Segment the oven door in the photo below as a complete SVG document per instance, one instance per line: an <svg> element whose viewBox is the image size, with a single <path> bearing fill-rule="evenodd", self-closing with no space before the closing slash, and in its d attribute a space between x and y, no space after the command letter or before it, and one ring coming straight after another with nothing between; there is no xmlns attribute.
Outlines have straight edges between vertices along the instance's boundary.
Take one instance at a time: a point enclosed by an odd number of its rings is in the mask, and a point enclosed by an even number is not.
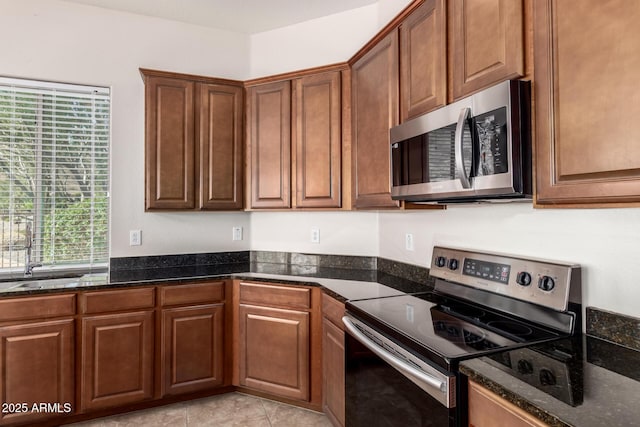
<svg viewBox="0 0 640 427"><path fill-rule="evenodd" d="M419 426L448 427L457 426L455 394L455 375L451 373L444 373L403 349L395 343L356 319L346 316L342 319L347 332L345 336L346 391L345 411L346 425L350 427Z"/></svg>

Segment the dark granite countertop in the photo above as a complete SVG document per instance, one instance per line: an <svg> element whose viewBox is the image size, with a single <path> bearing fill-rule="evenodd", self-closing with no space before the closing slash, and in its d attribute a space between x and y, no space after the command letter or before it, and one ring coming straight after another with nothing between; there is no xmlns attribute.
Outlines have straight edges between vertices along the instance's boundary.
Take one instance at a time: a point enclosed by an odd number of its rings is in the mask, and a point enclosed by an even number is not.
<svg viewBox="0 0 640 427"><path fill-rule="evenodd" d="M462 362L459 369L472 380L478 383L552 426L598 427L607 426L640 426L640 407L638 398L640 394L640 351L588 335L578 337L507 352ZM539 380L541 373L546 379L543 385Z"/></svg>
<svg viewBox="0 0 640 427"><path fill-rule="evenodd" d="M110 276L106 274L92 276L88 279L71 279L43 282L41 287L33 286L21 286L19 282L5 284L3 288L0 284L0 298L71 291L106 289L161 284L178 284L203 280L222 279L255 280L296 285L320 286L328 294L342 301L397 295L407 293L425 291L431 289L430 285L390 275L376 270L359 269L325 268L282 264L253 263L248 267L241 264L228 264L124 270L112 271Z"/></svg>

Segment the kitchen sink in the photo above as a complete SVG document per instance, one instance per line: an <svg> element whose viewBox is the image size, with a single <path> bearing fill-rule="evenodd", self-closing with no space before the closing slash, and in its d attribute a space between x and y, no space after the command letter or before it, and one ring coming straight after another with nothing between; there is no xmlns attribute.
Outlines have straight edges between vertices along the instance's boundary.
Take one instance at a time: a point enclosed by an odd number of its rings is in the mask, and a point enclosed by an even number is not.
<svg viewBox="0 0 640 427"><path fill-rule="evenodd" d="M67 275L66 277L46 278L36 279L32 278L25 280L17 280L0 282L0 291L13 291L43 289L72 288L83 286L89 286L102 284L106 284L107 280L107 273L100 273L98 274L79 274Z"/></svg>
<svg viewBox="0 0 640 427"><path fill-rule="evenodd" d="M31 277L0 276L0 283L11 282L27 282L45 280L76 278L82 277L84 273L75 272L53 273L37 273L35 271Z"/></svg>

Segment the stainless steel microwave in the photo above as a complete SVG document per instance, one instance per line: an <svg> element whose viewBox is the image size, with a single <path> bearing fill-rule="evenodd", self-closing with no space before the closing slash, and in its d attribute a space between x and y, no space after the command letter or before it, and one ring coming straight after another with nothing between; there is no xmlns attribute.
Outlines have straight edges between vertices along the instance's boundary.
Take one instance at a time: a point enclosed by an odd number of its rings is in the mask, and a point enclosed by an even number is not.
<svg viewBox="0 0 640 427"><path fill-rule="evenodd" d="M459 202L483 200L516 199L530 199L532 194L531 171L530 100L530 81L509 80L390 129L391 154L391 194L393 199L432 202Z"/></svg>

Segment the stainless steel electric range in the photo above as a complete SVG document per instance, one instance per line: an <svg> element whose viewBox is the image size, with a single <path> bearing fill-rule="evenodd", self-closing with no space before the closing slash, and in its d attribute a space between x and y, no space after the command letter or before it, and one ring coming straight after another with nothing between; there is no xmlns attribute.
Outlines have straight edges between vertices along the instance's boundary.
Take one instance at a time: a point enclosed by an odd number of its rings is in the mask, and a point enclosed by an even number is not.
<svg viewBox="0 0 640 427"><path fill-rule="evenodd" d="M459 361L565 338L581 332L581 271L578 265L516 256L443 247L434 247L429 275L436 278L434 291L414 294L346 302L347 313L343 319L347 332L345 340L346 364L346 426L351 427L406 426L467 426L467 380L458 371Z"/></svg>

